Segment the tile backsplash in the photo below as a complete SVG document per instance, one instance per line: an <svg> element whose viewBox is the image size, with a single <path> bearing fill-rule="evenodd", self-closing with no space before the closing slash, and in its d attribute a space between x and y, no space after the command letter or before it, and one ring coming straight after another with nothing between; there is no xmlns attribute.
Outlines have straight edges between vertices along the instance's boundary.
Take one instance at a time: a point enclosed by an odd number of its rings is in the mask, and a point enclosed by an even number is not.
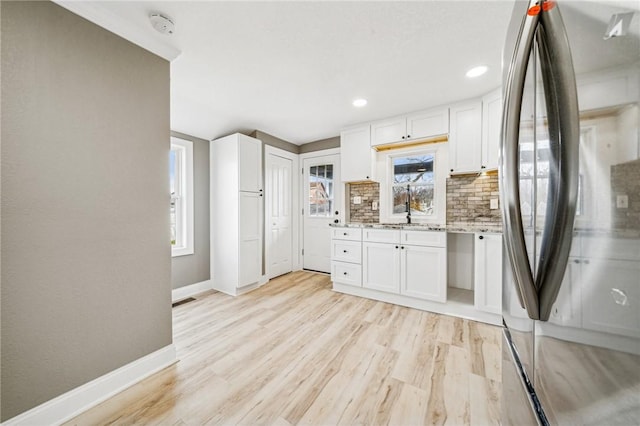
<svg viewBox="0 0 640 426"><path fill-rule="evenodd" d="M613 228L640 230L640 159L612 166L611 169L611 180L612 210ZM623 197L627 196L627 208L617 207L618 196Z"/></svg>
<svg viewBox="0 0 640 426"><path fill-rule="evenodd" d="M490 209L490 199L499 199L498 177L496 173L495 175L473 176L466 175L462 176L455 176L447 178L447 224L470 222L478 222L496 224L501 224L501 216L500 209Z"/></svg>
<svg viewBox="0 0 640 426"><path fill-rule="evenodd" d="M375 182L364 182L362 183L349 183L348 188L349 193L348 195L350 206L350 216L347 220L348 222L365 223L379 223L379 207L376 211L372 209L372 202L375 201L379 203L380 196L379 183ZM361 204L354 204L352 199L356 196L361 196Z"/></svg>

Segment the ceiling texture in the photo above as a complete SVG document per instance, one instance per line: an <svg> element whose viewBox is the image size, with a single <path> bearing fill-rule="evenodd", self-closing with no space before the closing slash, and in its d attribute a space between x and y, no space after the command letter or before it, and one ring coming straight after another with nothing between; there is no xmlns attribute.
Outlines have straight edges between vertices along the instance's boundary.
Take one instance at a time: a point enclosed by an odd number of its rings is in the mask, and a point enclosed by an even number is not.
<svg viewBox="0 0 640 426"><path fill-rule="evenodd" d="M344 2L322 1L279 2L209 1L97 1L87 2L57 1L63 6L146 48L171 60L171 130L211 140L237 131L245 132L257 129L296 144L302 144L339 135L340 130L349 126L479 96L500 86L502 51L514 1L448 1L411 2ZM175 23L175 33L169 37L153 30L148 18L154 11L169 15ZM476 65L488 65L488 73L474 79L465 78L465 71ZM352 100L365 97L369 104L363 108L352 107Z"/></svg>

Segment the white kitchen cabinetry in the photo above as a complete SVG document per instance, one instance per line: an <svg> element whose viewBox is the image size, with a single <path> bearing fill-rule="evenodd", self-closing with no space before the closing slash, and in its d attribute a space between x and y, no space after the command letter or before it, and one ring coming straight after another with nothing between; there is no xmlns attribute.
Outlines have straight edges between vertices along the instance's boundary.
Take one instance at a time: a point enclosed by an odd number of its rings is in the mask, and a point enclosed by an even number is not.
<svg viewBox="0 0 640 426"><path fill-rule="evenodd" d="M237 295L255 288L262 282L263 274L262 256L263 212L262 165L262 143L258 140L238 133L210 142L210 214L211 218L210 235L211 256L210 260L212 284L214 289L232 295Z"/></svg>
<svg viewBox="0 0 640 426"><path fill-rule="evenodd" d="M498 168L498 159L502 118L502 102L501 89L498 89L482 97L482 145L481 170L490 170Z"/></svg>
<svg viewBox="0 0 640 426"><path fill-rule="evenodd" d="M551 311L549 322L564 326L581 327L581 297L580 293L581 271L581 266L582 260L578 257L570 257L567 266L564 278Z"/></svg>
<svg viewBox="0 0 640 426"><path fill-rule="evenodd" d="M418 112L404 116L395 117L375 122L371 124L371 146L375 146L380 145L411 140L417 140L447 134L449 131L449 112L448 108L436 108L429 110Z"/></svg>
<svg viewBox="0 0 640 426"><path fill-rule="evenodd" d="M476 309L486 312L497 314L502 314L502 234L496 234L476 233L474 247L474 304Z"/></svg>
<svg viewBox="0 0 640 426"><path fill-rule="evenodd" d="M446 236L445 232L422 231L372 230L371 234L364 237L363 250L363 287L375 290L401 294L406 296L439 302L446 302ZM415 243L406 245L405 241L410 241Z"/></svg>
<svg viewBox="0 0 640 426"><path fill-rule="evenodd" d="M408 245L401 245L400 249L401 293L408 296L445 303L447 298L447 283L446 274L447 270L446 249L439 247L420 246Z"/></svg>
<svg viewBox="0 0 640 426"><path fill-rule="evenodd" d="M399 242L393 244L373 242L363 242L363 287L375 290L396 293L400 293L400 255ZM388 231L396 233L396 231Z"/></svg>
<svg viewBox="0 0 640 426"><path fill-rule="evenodd" d="M341 132L341 139L340 143L341 155L341 178L343 182L352 182L374 180L374 163L375 153L371 147L370 139L371 137L371 126L365 125L345 130Z"/></svg>
<svg viewBox="0 0 640 426"><path fill-rule="evenodd" d="M482 149L481 145L482 135L482 103L480 99L474 101L457 104L450 108L450 123L449 144L450 172L454 174L463 173L475 173L481 170L482 162L481 157Z"/></svg>
<svg viewBox="0 0 640 426"><path fill-rule="evenodd" d="M634 337L640 337L640 331L637 326L640 322L640 310L638 306L640 302L640 260L617 260L602 258L587 258L581 260L582 286L582 310L583 328L593 330L624 335Z"/></svg>
<svg viewBox="0 0 640 426"><path fill-rule="evenodd" d="M362 252L362 243L361 241L362 233L361 229L349 228L331 228L332 235L331 248L332 255L331 260L331 278L334 283L338 282L352 286L361 287L362 283L362 268L361 264Z"/></svg>

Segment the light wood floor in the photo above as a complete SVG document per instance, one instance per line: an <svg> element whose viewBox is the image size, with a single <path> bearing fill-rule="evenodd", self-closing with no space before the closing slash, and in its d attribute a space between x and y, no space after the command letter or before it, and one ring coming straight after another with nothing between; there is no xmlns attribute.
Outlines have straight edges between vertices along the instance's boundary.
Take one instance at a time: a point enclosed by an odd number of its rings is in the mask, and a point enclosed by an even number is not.
<svg viewBox="0 0 640 426"><path fill-rule="evenodd" d="M287 425L292 424L345 425L415 425L426 424L477 425L498 424L500 412L501 348L500 331L497 327L332 292L329 277L321 274L295 272L273 280L260 289L236 298L213 292L198 297L196 301L174 308L174 339L180 362L121 393L69 422L76 425L113 424L204 424Z"/></svg>

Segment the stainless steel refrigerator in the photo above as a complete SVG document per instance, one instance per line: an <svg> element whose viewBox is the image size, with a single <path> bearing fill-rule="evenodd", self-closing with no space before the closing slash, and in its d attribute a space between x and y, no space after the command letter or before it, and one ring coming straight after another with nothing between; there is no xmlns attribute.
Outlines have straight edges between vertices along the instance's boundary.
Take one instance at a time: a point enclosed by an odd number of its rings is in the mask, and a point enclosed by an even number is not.
<svg viewBox="0 0 640 426"><path fill-rule="evenodd" d="M621 425L640 424L640 147L639 143L640 29L640 2L516 1L503 56L503 86L504 104L499 176L504 230L503 313L504 324L502 424L568 424Z"/></svg>

